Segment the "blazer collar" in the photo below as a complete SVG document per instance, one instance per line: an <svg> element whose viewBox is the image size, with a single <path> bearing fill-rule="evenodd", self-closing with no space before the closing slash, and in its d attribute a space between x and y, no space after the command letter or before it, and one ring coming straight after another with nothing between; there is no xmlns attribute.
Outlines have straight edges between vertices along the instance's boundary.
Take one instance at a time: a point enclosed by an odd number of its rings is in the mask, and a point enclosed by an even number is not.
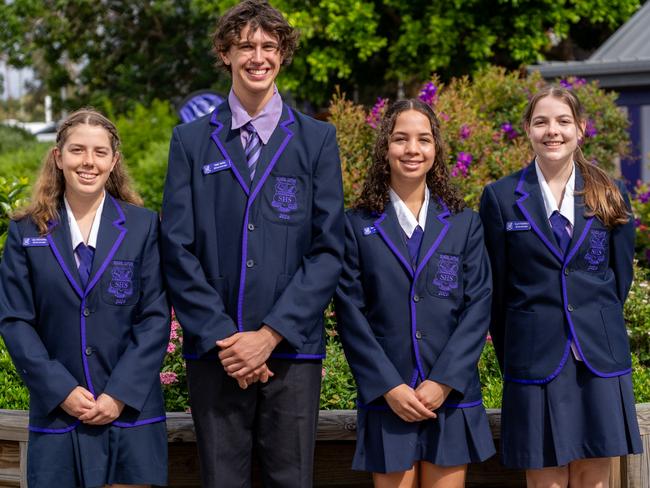
<svg viewBox="0 0 650 488"><path fill-rule="evenodd" d="M60 221L50 223L50 231L47 236L52 251L57 262L76 293L82 298L86 297L94 287L105 270L121 244L127 231L125 227L125 216L117 200L111 196L107 194L107 200L104 204L94 258L89 280L85 289L82 288L77 266L73 253L66 210L63 204L59 210Z"/></svg>
<svg viewBox="0 0 650 488"><path fill-rule="evenodd" d="M257 164L254 180L251 182L239 130L231 130L231 123L232 113L228 102L224 102L211 114L210 123L215 128L211 134L211 139L228 162L238 182L250 199L254 199L289 142L294 135L290 127L295 121L294 113L287 105L283 103L282 115L279 122L267 144L263 146L261 154Z"/></svg>
<svg viewBox="0 0 650 488"><path fill-rule="evenodd" d="M451 214L442 202L438 203L432 194L428 206L427 219L417 264L414 270L411 264L408 251L392 202L388 202L384 212L373 224L386 244L412 278L416 280L447 233L450 224L446 219Z"/></svg>

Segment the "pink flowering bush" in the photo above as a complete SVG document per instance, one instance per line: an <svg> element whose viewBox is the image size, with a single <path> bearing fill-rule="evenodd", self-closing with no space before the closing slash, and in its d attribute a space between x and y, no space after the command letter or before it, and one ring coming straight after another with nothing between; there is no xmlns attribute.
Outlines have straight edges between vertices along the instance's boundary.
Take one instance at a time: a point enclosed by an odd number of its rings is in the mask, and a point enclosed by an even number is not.
<svg viewBox="0 0 650 488"><path fill-rule="evenodd" d="M635 219L636 237L636 255L639 263L650 269L650 185L647 183L643 184L639 181L635 189L635 194L632 199L632 205Z"/></svg>
<svg viewBox="0 0 650 488"><path fill-rule="evenodd" d="M185 363L182 353L182 345L183 339L181 326L177 320L175 315L172 310L172 315L170 335L169 341L167 347L167 353L160 374L160 380L162 387L167 411L186 411L189 407L187 392Z"/></svg>

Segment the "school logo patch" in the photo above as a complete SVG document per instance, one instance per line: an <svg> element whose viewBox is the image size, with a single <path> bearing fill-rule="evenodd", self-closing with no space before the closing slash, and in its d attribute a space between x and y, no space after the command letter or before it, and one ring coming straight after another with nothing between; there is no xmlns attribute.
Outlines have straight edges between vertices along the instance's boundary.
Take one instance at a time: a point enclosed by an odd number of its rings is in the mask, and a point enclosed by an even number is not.
<svg viewBox="0 0 650 488"><path fill-rule="evenodd" d="M458 287L458 276L460 260L459 256L441 254L438 262L438 266L433 283L437 288L437 296L442 297L449 297L452 291Z"/></svg>
<svg viewBox="0 0 650 488"><path fill-rule="evenodd" d="M590 230L589 249L583 258L588 262L587 270L592 271L597 271L601 263L605 260L607 249L607 232L603 230Z"/></svg>
<svg viewBox="0 0 650 488"><path fill-rule="evenodd" d="M285 220L290 220L291 216L290 214L298 209L297 190L297 182L296 178L288 177L281 177L279 176L275 178L275 191L271 205L274 208L279 211L278 218Z"/></svg>
<svg viewBox="0 0 650 488"><path fill-rule="evenodd" d="M114 297L116 306L126 303L127 299L133 295L134 290L133 285L134 267L134 263L129 261L113 261L111 265L110 272L111 279L108 287L107 292Z"/></svg>

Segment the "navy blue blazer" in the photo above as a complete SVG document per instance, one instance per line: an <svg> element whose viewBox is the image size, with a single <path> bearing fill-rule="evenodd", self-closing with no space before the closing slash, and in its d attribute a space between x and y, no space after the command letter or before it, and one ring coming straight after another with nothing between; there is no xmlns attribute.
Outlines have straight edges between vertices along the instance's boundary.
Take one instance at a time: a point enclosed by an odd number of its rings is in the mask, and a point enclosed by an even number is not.
<svg viewBox="0 0 650 488"><path fill-rule="evenodd" d="M357 384L359 406L371 408L385 406L384 393L403 383L415 387L418 382L428 379L453 387L445 405L449 407L467 407L481 404L481 394L477 363L484 344L489 322L491 295L491 277L488 257L485 249L480 219L476 213L467 209L455 215L440 206L432 198L429 205L425 230L416 268L411 265L404 235L390 201L381 217L359 209L346 212L346 252L343 271L335 297L337 318L342 343Z"/></svg>
<svg viewBox="0 0 650 488"><path fill-rule="evenodd" d="M635 233L632 218L625 224L608 230L598 218L586 216L587 211L581 191L584 186L582 175L576 166L575 193L575 219L572 239L566 257L558 247L547 218L540 187L533 162L528 167L487 186L482 196L480 211L493 270L494 290L491 333L502 371L506 380L524 383L546 383L558 375L569 356L571 340L575 341L579 355L592 373L603 378L629 373L631 369L630 349L623 315L623 305L631 284ZM622 184L617 184L629 208L629 200Z"/></svg>
<svg viewBox="0 0 650 488"><path fill-rule="evenodd" d="M65 207L59 208L60 222L52 223L48 236L40 237L36 226L29 218L11 222L0 270L0 331L18 372L30 391L30 431L57 433L73 430L80 422L58 406L76 386L81 385L97 396L105 393L126 403L123 412L113 424L123 428L165 420L165 412L159 374L169 336L169 311L161 277L158 243L158 217L153 212L118 201L107 194L102 213L93 265L86 289L82 288L72 246Z"/></svg>
<svg viewBox="0 0 650 488"><path fill-rule="evenodd" d="M172 304L184 331L184 355L189 358L217 355L215 342L236 332L256 330L266 323L285 338L273 351L272 357L308 359L324 357L323 311L333 294L340 273L343 250L343 198L340 165L334 127L301 114L284 105L281 119L267 144L263 146L254 179L251 184L239 130L231 130L231 110L225 101L211 114L175 128L172 136L163 203L161 232L163 267Z"/></svg>

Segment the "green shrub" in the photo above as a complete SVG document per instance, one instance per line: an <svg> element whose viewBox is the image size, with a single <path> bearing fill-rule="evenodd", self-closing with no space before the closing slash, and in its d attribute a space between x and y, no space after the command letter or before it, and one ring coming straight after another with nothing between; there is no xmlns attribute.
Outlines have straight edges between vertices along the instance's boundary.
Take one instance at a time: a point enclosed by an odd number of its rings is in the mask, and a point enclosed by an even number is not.
<svg viewBox="0 0 650 488"><path fill-rule="evenodd" d="M500 408L502 399L502 380L497 358L491 339L488 339L485 345L480 358L478 366L482 389L483 403L486 408Z"/></svg>
<svg viewBox="0 0 650 488"><path fill-rule="evenodd" d="M647 268L650 268L650 185L647 183L639 183L635 189L635 193L631 201L635 219L636 235L636 256L640 263Z"/></svg>
<svg viewBox="0 0 650 488"><path fill-rule="evenodd" d="M650 369L650 269L635 266L635 278L624 306L624 314L630 340L630 344L633 355L637 357L640 365Z"/></svg>
<svg viewBox="0 0 650 488"><path fill-rule="evenodd" d="M25 145L36 141L36 137L29 132L21 128L0 124L0 154L3 153L19 149Z"/></svg>
<svg viewBox="0 0 650 488"><path fill-rule="evenodd" d="M633 385L636 403L643 403L650 402L650 367L641 365L637 357L634 354L632 357L633 371L632 375Z"/></svg>
<svg viewBox="0 0 650 488"><path fill-rule="evenodd" d="M5 346L4 341L0 337L0 370L3 374L0 374L0 409L8 409L25 410L29 408L29 394L17 372L13 364Z"/></svg>
<svg viewBox="0 0 650 488"><path fill-rule="evenodd" d="M0 254L6 240L10 217L11 212L24 203L23 199L26 195L28 180L24 178L8 180L4 177L0 177Z"/></svg>
<svg viewBox="0 0 650 488"><path fill-rule="evenodd" d="M134 182L136 189L144 201L144 206L155 211L160 211L162 204L162 200L165 176L167 169L167 163L169 147L169 140L151 142L148 147L148 151L130 165L129 172Z"/></svg>
<svg viewBox="0 0 650 488"><path fill-rule="evenodd" d="M42 162L51 144L39 142L29 142L18 148L5 152L0 151L0 171L3 176L7 178L14 177L27 177L32 184L35 181Z"/></svg>

